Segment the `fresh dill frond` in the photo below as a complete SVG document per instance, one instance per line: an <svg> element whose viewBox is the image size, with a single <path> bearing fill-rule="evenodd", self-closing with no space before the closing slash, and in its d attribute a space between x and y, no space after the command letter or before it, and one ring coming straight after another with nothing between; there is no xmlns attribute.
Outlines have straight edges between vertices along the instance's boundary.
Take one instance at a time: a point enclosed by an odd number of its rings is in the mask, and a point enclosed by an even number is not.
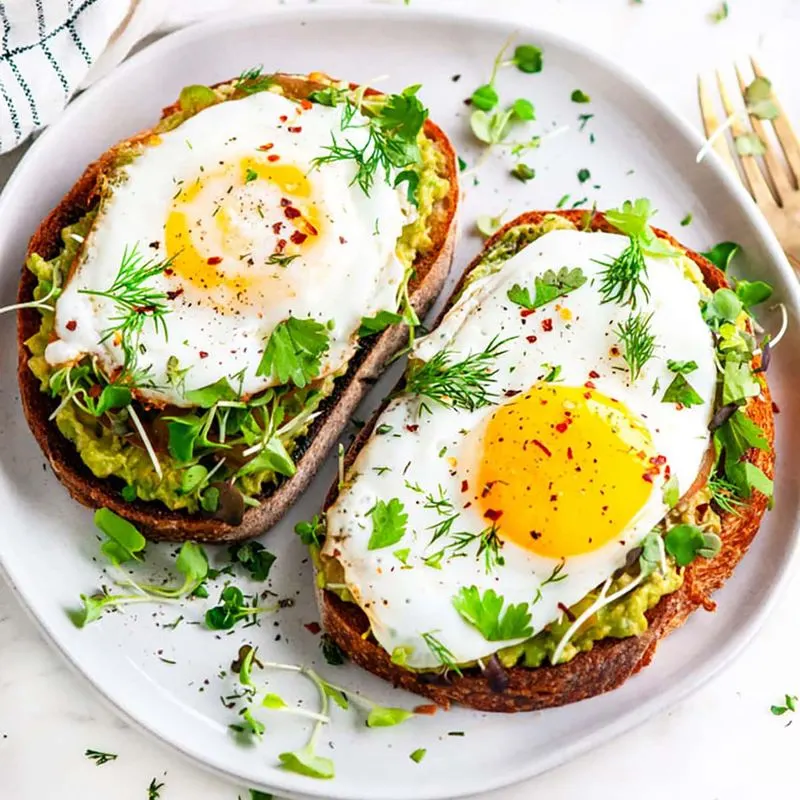
<svg viewBox="0 0 800 800"><path fill-rule="evenodd" d="M602 282L599 288L603 303L615 302L621 305L628 304L635 309L638 300L637 293L641 293L642 298L646 301L650 298L649 288L646 283L647 271L641 244L638 238L632 236L629 240L629 244L619 256L610 262L594 261L605 268L600 274Z"/></svg>
<svg viewBox="0 0 800 800"><path fill-rule="evenodd" d="M489 390L497 370L491 369L492 360L506 352L500 348L511 339L499 340L495 336L484 350L469 356L458 362L452 362L452 352L447 350L439 351L427 362L411 361L406 378L406 391L435 401L443 405L471 411L490 404L496 396Z"/></svg>
<svg viewBox="0 0 800 800"><path fill-rule="evenodd" d="M432 544L443 537L449 535L456 520L459 516L459 514L455 513L428 527L427 530L432 530L433 534L429 544Z"/></svg>
<svg viewBox="0 0 800 800"><path fill-rule="evenodd" d="M709 478L708 487L711 492L711 499L722 511L732 514L736 516L740 516L739 507L745 504L737 495L739 490L734 484L719 476Z"/></svg>
<svg viewBox="0 0 800 800"><path fill-rule="evenodd" d="M234 85L236 90L248 95L263 91L267 89L274 84L274 78L270 75L264 75L262 65L244 70L238 77Z"/></svg>
<svg viewBox="0 0 800 800"><path fill-rule="evenodd" d="M461 676L462 674L456 662L453 654L434 634L434 632L427 632L420 634L423 640L431 652L441 665Z"/></svg>
<svg viewBox="0 0 800 800"><path fill-rule="evenodd" d="M453 511L453 504L445 492L443 487L439 483L438 488L438 497L431 492L425 494L425 499L424 508L434 510L441 515L446 515Z"/></svg>
<svg viewBox="0 0 800 800"><path fill-rule="evenodd" d="M130 377L136 373L140 338L146 319L152 320L156 333L160 330L167 340L167 331L164 317L171 311L166 304L167 294L144 284L152 278L163 273L172 264L172 258L160 261L151 258L147 259L138 251L138 242L130 249L125 247L117 275L110 287L104 291L81 289L80 293L109 299L115 304L116 315L109 318L113 325L102 332L101 344L118 334L124 357L123 371Z"/></svg>
<svg viewBox="0 0 800 800"><path fill-rule="evenodd" d="M443 558L465 556L467 548L477 543L475 554L476 560L483 556L486 574L490 573L498 566L504 565L505 561L500 551L503 545L495 525L490 526L477 533L472 533L465 531L452 531L454 521L459 515L457 513L428 528L434 532L429 546L444 536L448 536L449 540L440 550L427 557L424 561L430 566L439 567Z"/></svg>
<svg viewBox="0 0 800 800"><path fill-rule="evenodd" d="M631 382L636 380L645 364L653 357L655 348L655 336L651 333L650 326L652 314L639 313L630 315L625 322L621 323L615 330L623 345L623 356L629 368L631 375Z"/></svg>

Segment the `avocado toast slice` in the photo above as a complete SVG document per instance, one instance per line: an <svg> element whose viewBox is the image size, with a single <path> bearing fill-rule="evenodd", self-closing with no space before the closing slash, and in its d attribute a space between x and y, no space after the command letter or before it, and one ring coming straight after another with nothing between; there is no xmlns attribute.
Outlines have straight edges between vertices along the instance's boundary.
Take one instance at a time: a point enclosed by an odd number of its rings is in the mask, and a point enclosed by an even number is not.
<svg viewBox="0 0 800 800"><path fill-rule="evenodd" d="M292 474L268 473L246 506L221 483L216 507L202 505L199 497L189 506L179 492L170 495L178 507L170 507L158 499L158 482L149 474L146 492L110 469L104 457L108 451L119 461L147 465L143 443L129 432L121 442L102 420L87 418L67 405L68 419L50 419L64 397L43 390L49 377L41 355L50 335L37 308L22 308L18 313L18 378L24 412L31 429L59 479L75 499L87 506L109 508L134 523L148 538L169 540L234 541L261 534L276 522L303 491L383 365L407 340L407 327L396 323L372 335L363 335L344 372L321 388L311 421L286 445L291 450ZM67 275L80 250L82 224L91 224L91 217L100 202L114 168L163 131L172 130L210 102L221 102L260 90L259 82L303 104L322 93L349 89L319 73L306 76L282 74L244 77L213 87L190 87L179 102L165 109L159 124L116 145L91 164L30 238L27 262L42 265L56 264L63 277ZM424 220L423 245L414 250L407 286L408 306L419 316L427 311L443 285L452 257L458 196L457 169L454 152L443 131L426 118L420 133L431 162L430 175L439 189ZM27 265L22 271L17 302L26 303L45 294L47 286ZM102 456L88 465L75 446L83 441ZM162 457L168 459L166 444L154 435L155 447ZM378 98L382 95L366 89L363 96ZM185 468L178 463L172 473L181 474Z"/></svg>
<svg viewBox="0 0 800 800"><path fill-rule="evenodd" d="M367 616L351 596L340 596L341 572L333 565L334 581L329 580L332 558L318 555L325 540L324 524L318 527L315 543L306 528L306 540L311 542L318 569L318 599L324 626L332 638L355 663L398 686L427 697L445 707L454 702L485 711L511 712L551 708L591 697L615 688L652 661L659 640L683 624L696 608L714 609L712 594L724 584L754 539L770 499L756 488L722 506L711 497L708 487L709 474L714 475L714 453L709 453L691 487L684 492L673 512L683 521L705 524L712 514L721 549L711 558L697 558L674 572L679 581L643 599L637 608L644 625L634 636L609 626L608 631L597 633L600 611L588 618L574 636L571 657L547 664L546 654L553 652L553 631L545 629L521 646L504 649L483 664L456 664L436 670L414 670L405 667L374 639ZM510 256L532 241L516 233L553 225L591 231L619 232L602 214L577 211L528 212L508 223L488 240L482 253L473 261L452 296L449 306L459 297L472 271L480 267L488 253L508 245ZM747 448L740 463L752 465L770 479L773 473L773 415L769 391L761 371L755 373L761 390L737 411L757 426L763 437L762 448ZM663 230L653 229L654 235L680 250L700 271L704 285L712 292L729 286L724 274L703 256L684 247ZM381 409L361 432L344 458L343 473L345 482L355 460L373 434ZM339 485L333 486L324 505L327 511L339 496ZM714 419L718 423L725 414L718 399ZM753 356L752 370L760 370L760 355ZM569 627L569 619L561 626L553 626L560 632ZM536 666L525 666L526 659L535 657ZM328 582L337 584L337 589L325 589Z"/></svg>

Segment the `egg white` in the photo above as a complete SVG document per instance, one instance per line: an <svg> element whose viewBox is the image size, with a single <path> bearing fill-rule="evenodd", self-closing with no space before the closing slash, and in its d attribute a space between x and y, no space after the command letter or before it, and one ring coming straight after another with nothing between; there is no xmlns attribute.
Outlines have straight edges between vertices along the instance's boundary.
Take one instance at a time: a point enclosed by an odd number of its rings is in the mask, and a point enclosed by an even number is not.
<svg viewBox="0 0 800 800"><path fill-rule="evenodd" d="M368 134L356 115L353 127L341 132L341 109L314 104L308 108L270 91L209 107L145 146L140 155L114 173L110 194L104 198L71 277L56 305L55 339L44 356L54 367L89 355L95 356L109 376L123 364L122 348L114 337L101 341L119 313L111 299L80 293L84 290L105 290L114 282L124 251L136 245L146 260L165 258L165 221L181 192L199 181L224 180L229 167L233 176L242 158L297 166L311 184L313 202L319 212L320 232L315 243L288 264L267 264L279 235L272 231L272 222L283 220L282 191L269 180L231 181L231 193L202 192L185 207L198 239L214 228L217 205L224 205L232 233L222 244L229 250L242 240L252 244L247 254L221 253L245 276L257 275L258 281L244 293L205 290L173 274L156 275L146 285L170 295L166 337L147 319L140 340L139 368L150 367L153 387L140 394L155 403L188 405L183 392L206 386L226 377L247 396L276 383L269 377L255 375L265 344L277 324L289 317L314 319L329 326L330 349L322 361L320 377L340 371L353 352L360 320L383 309L395 309L405 270L394 251L409 214L400 194L379 173L368 197L354 179L356 167L352 159L313 167L312 160L324 154L334 135L362 146ZM167 363L171 356L188 372L180 390L167 379ZM207 246L193 239L195 248Z"/></svg>
<svg viewBox="0 0 800 800"><path fill-rule="evenodd" d="M548 374L551 364L561 366L560 380L567 386L583 386L591 371L600 375L592 380L598 391L621 402L645 423L658 453L665 455L682 493L696 478L709 443L708 423L712 414L716 375L712 337L699 311L700 290L684 273L685 261L647 257L649 299L636 308L652 315L651 326L657 342L656 352L633 385L622 357L609 353L617 339L612 331L631 311L614 303L601 304L596 281L602 268L596 261L610 261L628 245L626 236L558 230L544 235L503 264L500 270L472 283L434 332L417 342L413 356L426 361L443 348L453 352L453 361L485 349L495 337L513 337L496 360L495 404L470 412L427 403L432 413L420 413L420 399L404 395L390 402L375 426L385 433L373 435L360 453L336 501L327 512L327 536L323 553L342 563L347 588L368 616L376 639L390 654L397 647L410 648L409 667L430 669L441 663L424 642L423 634L431 633L448 648L457 664L477 660L519 640L489 642L457 613L451 602L462 587L493 589L509 603L530 603L534 633L561 615L559 605L572 606L624 564L626 555L666 514L661 476L646 503L620 537L594 551L567 559L558 582L546 583L560 561L542 557L507 540L501 552L506 562L488 573L472 547L467 557L444 559L440 571L422 562L442 544L430 545L432 529L442 518L414 487L437 496L440 488L461 513L453 529L476 533L486 528L486 522L474 508L461 508L460 482L473 473L478 459L481 430L500 403L509 402L505 394L525 391ZM581 268L588 280L581 288L525 317L506 294L514 284L532 287L535 275L564 266ZM391 548L367 549L373 523L368 513L378 501L397 497L409 515L405 537ZM696 361L698 368L689 377L703 404L685 408L660 401L673 376L666 365L668 359ZM393 553L407 547L406 567ZM556 305L568 310L565 320ZM541 600L532 602L541 588Z"/></svg>

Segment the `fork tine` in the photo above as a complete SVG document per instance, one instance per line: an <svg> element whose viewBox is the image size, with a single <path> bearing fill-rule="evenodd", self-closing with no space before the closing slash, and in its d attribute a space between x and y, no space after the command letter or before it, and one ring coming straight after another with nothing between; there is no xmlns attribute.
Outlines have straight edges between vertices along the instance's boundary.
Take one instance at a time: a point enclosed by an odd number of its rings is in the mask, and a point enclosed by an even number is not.
<svg viewBox="0 0 800 800"><path fill-rule="evenodd" d="M771 98L779 110L779 115L772 122L777 137L796 182L800 184L800 143L776 95L772 91ZM755 75L759 77L766 77L755 59L751 56L751 62Z"/></svg>
<svg viewBox="0 0 800 800"><path fill-rule="evenodd" d="M776 156L775 151L767 137L765 127L759 118L751 114L749 118L754 131L765 145L766 151L763 156L768 175L773 182L778 201L781 205L786 197L794 190L789 180L785 169ZM743 76L738 64L734 65L743 99L748 85Z"/></svg>
<svg viewBox="0 0 800 800"><path fill-rule="evenodd" d="M702 76L698 76L698 98L706 137L710 139L720 126L719 121L707 82ZM724 135L719 135L711 145L722 159L739 178L739 172L728 148Z"/></svg>
<svg viewBox="0 0 800 800"><path fill-rule="evenodd" d="M776 204L770 189L753 155L739 155L737 150L738 158L746 177L752 195L757 204L769 208L774 208ZM721 73L718 69L716 75L719 90L725 112L729 117L738 113L729 96ZM740 123L738 117L734 116L730 127L734 140L738 137L747 133L747 129Z"/></svg>

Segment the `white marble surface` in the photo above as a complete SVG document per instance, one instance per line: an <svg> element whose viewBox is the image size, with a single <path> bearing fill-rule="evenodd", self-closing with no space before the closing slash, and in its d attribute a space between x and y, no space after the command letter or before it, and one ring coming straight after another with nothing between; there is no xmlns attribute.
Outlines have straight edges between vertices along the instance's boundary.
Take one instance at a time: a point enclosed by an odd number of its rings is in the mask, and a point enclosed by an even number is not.
<svg viewBox="0 0 800 800"><path fill-rule="evenodd" d="M793 579L768 622L743 655L721 675L677 707L599 749L526 784L485 796L487 800L522 800L529 797L568 798L590 795L595 800L639 798L644 792L649 800L683 797L732 800L755 797L794 797L797 783L794 765L800 742L800 722L791 726L791 715L774 717L768 709L786 693L800 693L800 643L797 638L796 609L800 604L800 579ZM192 798L223 800L248 797L246 787L230 785L209 775L120 721L46 645L8 587L0 584L0 797L10 800L96 800L145 800L151 778L164 783L161 800ZM605 53L644 79L677 110L697 123L694 78L697 72L758 51L793 119L800 117L800 83L796 82L795 47L800 35L800 3L795 0L729 0L730 18L715 26L706 17L718 4L715 0L647 0L637 5L625 0L499 0L475 2L411 0L414 5L467 6L560 31ZM192 18L235 8L262 8L269 0L172 0L167 23L177 26ZM98 768L83 756L87 748L119 754L118 760ZM13 155L0 159L0 178L5 180L17 158Z"/></svg>

